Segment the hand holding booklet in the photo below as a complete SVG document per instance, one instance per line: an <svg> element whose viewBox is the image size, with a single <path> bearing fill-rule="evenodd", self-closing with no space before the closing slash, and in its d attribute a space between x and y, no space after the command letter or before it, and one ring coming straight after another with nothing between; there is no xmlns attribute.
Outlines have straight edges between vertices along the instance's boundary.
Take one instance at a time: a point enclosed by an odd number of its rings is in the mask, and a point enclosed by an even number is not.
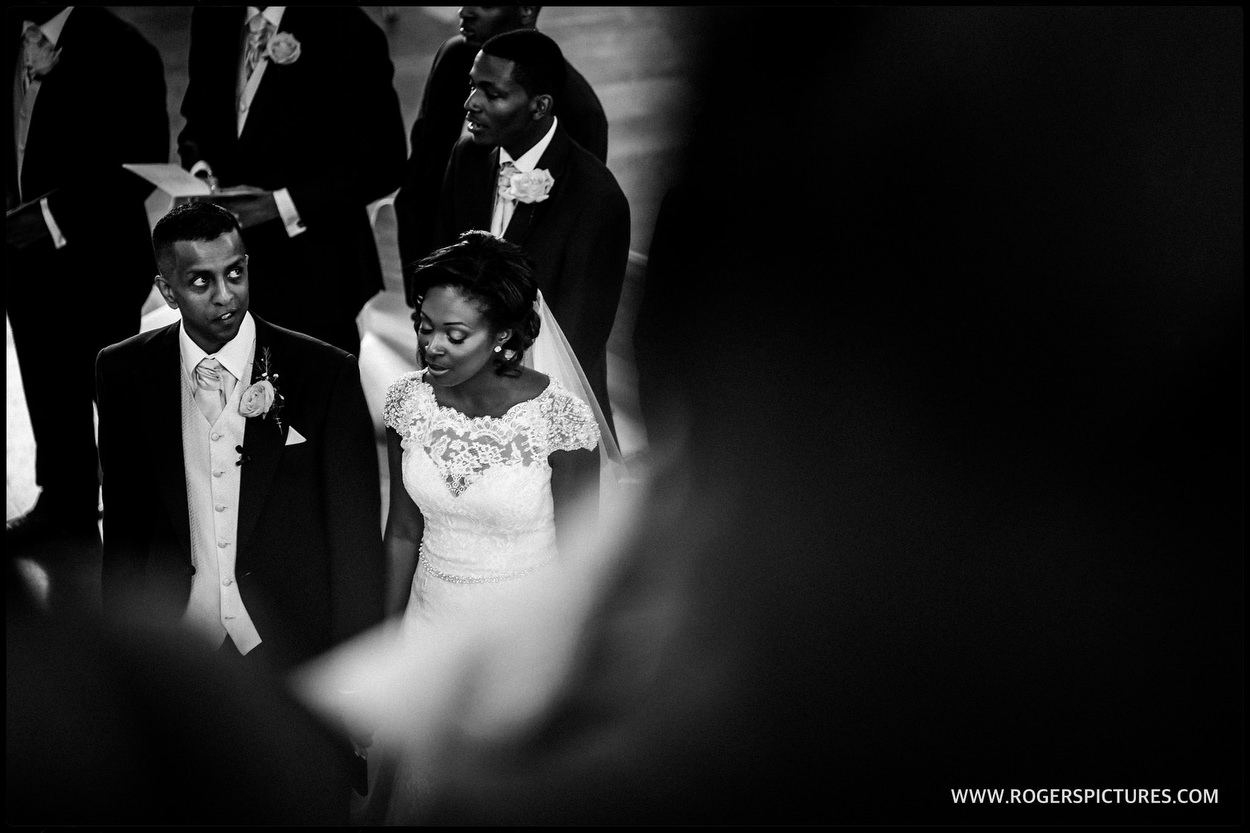
<svg viewBox="0 0 1250 833"><path fill-rule="evenodd" d="M211 194L211 188L205 180L195 176L177 165L171 164L125 164L123 167L152 183L158 190L173 198L190 197Z"/></svg>
<svg viewBox="0 0 1250 833"><path fill-rule="evenodd" d="M207 182L174 164L124 164L123 167L151 183L156 188L145 202L150 226L154 228L156 222L175 206L195 198L211 194L212 190Z"/></svg>

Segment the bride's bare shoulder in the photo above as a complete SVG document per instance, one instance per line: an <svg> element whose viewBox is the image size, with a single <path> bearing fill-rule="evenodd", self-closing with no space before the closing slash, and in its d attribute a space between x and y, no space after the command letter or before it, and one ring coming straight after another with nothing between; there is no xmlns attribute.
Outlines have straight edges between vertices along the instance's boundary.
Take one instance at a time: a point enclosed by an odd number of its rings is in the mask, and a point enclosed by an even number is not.
<svg viewBox="0 0 1250 833"><path fill-rule="evenodd" d="M537 397L546 389L550 381L547 375L528 367L522 367L520 376L515 378L517 397L520 402Z"/></svg>

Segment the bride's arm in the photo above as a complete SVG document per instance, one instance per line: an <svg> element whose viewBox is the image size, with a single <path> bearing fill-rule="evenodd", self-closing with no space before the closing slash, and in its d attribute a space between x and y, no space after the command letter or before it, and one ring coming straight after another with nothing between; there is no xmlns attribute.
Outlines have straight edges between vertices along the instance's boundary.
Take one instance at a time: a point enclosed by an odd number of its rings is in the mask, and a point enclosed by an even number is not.
<svg viewBox="0 0 1250 833"><path fill-rule="evenodd" d="M579 527L583 532L594 529L598 505L599 475L600 458L597 449L576 449L552 452L549 457L552 472L551 484L558 551L562 558L568 558L578 551L576 539Z"/></svg>
<svg viewBox="0 0 1250 833"><path fill-rule="evenodd" d="M389 426L386 430L388 454L389 488L389 507L383 542L387 562L386 601L386 616L402 614L406 605L417 564L418 551L424 528L423 517L408 493L403 482L401 437Z"/></svg>

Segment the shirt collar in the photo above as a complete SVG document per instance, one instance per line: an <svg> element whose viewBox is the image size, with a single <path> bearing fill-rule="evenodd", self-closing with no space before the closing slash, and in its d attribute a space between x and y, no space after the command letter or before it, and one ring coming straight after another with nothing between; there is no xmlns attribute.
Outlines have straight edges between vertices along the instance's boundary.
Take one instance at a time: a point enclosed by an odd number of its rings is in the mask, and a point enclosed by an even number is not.
<svg viewBox="0 0 1250 833"><path fill-rule="evenodd" d="M276 31L279 27L286 6L268 6L261 12L260 8L255 6L248 6L246 21L250 21L257 13L262 13L264 16L273 26Z"/></svg>
<svg viewBox="0 0 1250 833"><path fill-rule="evenodd" d="M39 27L54 47L59 39L66 21L74 7L68 6ZM24 20L23 27L23 32L30 22Z"/></svg>
<svg viewBox="0 0 1250 833"><path fill-rule="evenodd" d="M513 160L509 153L500 145L500 165L510 162L521 172L529 172L534 170L552 140L558 124L558 117L553 117L553 122L551 127L542 139L522 155L519 159Z"/></svg>
<svg viewBox="0 0 1250 833"><path fill-rule="evenodd" d="M181 359L188 378L193 378L194 369L206 356L213 355L238 380L243 381L252 352L256 329L254 320L249 311L245 313L239 330L235 337L214 354L208 354L193 341L187 333L185 327L180 326L179 337Z"/></svg>

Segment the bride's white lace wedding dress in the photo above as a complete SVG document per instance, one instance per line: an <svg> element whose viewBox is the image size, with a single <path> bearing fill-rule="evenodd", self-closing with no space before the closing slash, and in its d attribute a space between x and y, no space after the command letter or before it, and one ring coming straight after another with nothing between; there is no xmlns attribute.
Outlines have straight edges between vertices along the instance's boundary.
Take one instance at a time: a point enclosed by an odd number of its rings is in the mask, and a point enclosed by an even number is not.
<svg viewBox="0 0 1250 833"><path fill-rule="evenodd" d="M404 623L446 627L491 607L502 596L516 593L514 582L534 579L557 558L549 455L555 451L597 448L600 433L590 408L553 379L536 398L518 403L500 417L470 417L436 402L433 389L417 372L402 376L388 391L383 420L403 439L403 484L425 519L425 530Z"/></svg>
<svg viewBox="0 0 1250 833"><path fill-rule="evenodd" d="M401 626L367 634L305 667L293 680L296 692L317 710L374 739L369 751L370 795L354 804L356 824L413 824L437 785L446 752L474 739L501 737L519 729L551 699L579 630L580 608L589 601L586 572L562 565L557 553L549 455L560 450L595 449L601 436L591 409L554 378L535 398L518 403L500 417L471 417L438 403L430 386L418 371L401 377L388 390L383 419L403 440L402 483L422 513L425 524L416 573Z"/></svg>
<svg viewBox="0 0 1250 833"><path fill-rule="evenodd" d="M345 723L356 735L373 733L369 751L370 795L354 808L358 824L409 824L420 821L422 808L437 794L439 778L455 782L457 751L527 730L559 693L588 611L625 530L633 526L633 503L619 487L628 479L619 450L573 352L540 296L537 305L543 329L524 362L551 378L536 398L516 404L500 417L471 417L439 404L420 371L403 375L388 389L383 421L402 438L402 484L422 512L425 525L418 563L403 621L365 634L304 667L291 681L298 696L320 713ZM572 506L574 553L557 554L549 456L556 451L598 448L601 473L598 506Z"/></svg>

